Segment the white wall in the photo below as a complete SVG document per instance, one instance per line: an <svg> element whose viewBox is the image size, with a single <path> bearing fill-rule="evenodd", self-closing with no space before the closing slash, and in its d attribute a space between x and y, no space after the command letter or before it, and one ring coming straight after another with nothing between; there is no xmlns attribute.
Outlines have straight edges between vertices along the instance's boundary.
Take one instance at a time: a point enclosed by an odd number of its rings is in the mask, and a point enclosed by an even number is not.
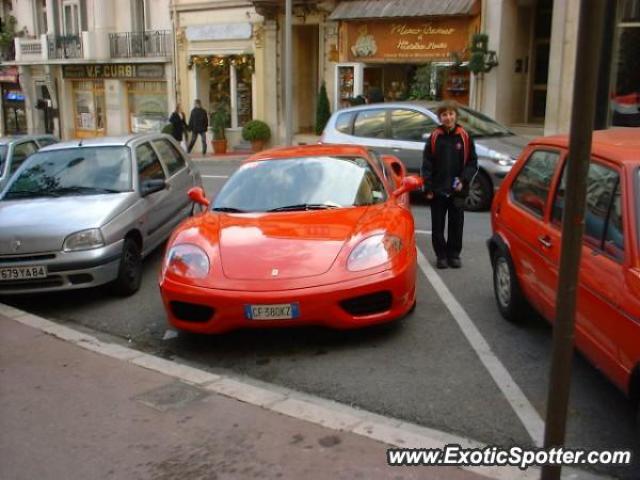
<svg viewBox="0 0 640 480"><path fill-rule="evenodd" d="M36 29L34 12L32 0L25 0L17 1L13 0L13 10L9 13L14 16L17 20L16 30L20 30L24 27L26 27L30 36L35 35Z"/></svg>

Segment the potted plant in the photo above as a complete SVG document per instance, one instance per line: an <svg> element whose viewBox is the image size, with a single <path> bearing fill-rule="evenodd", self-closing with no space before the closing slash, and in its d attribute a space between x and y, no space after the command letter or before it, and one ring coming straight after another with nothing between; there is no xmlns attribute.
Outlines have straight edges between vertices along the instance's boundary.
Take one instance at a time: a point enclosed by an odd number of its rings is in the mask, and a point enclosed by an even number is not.
<svg viewBox="0 0 640 480"><path fill-rule="evenodd" d="M0 23L0 59L8 61L11 61L15 59L14 39L17 36L15 28L17 22L15 16L10 15Z"/></svg>
<svg viewBox="0 0 640 480"><path fill-rule="evenodd" d="M244 140L251 142L252 147L252 151L257 152L263 149L265 144L271 138L271 132L268 124L260 120L251 120L245 124L242 130L242 136Z"/></svg>
<svg viewBox="0 0 640 480"><path fill-rule="evenodd" d="M210 123L213 135L212 146L215 154L224 154L227 150L227 142L225 134L225 129L227 126L229 118L229 113L226 107L222 104L218 104L214 111L210 114Z"/></svg>

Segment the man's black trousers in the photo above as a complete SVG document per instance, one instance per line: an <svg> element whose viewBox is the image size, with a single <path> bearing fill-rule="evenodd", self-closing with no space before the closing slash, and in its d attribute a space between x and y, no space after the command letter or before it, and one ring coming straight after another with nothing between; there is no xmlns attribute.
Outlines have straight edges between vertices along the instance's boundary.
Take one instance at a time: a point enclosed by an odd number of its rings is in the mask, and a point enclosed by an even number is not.
<svg viewBox="0 0 640 480"><path fill-rule="evenodd" d="M462 248L464 214L463 199L449 196L435 194L431 202L432 234L432 242L434 250L438 259L459 259ZM445 224L445 219L447 219L448 229L446 241L444 236Z"/></svg>
<svg viewBox="0 0 640 480"><path fill-rule="evenodd" d="M192 133L191 140L188 147L189 154L192 150L196 142L198 136L200 136L202 141L202 155L206 154L207 149L206 138L206 132L205 132L194 133L196 132Z"/></svg>

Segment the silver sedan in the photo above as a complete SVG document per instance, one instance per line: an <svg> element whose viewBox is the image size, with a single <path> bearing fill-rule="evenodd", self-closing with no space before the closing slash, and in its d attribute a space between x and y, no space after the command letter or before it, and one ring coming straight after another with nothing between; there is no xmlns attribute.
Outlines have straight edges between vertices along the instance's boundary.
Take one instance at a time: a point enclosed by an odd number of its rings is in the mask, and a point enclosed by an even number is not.
<svg viewBox="0 0 640 480"><path fill-rule="evenodd" d="M32 155L15 174L0 197L0 295L78 289L110 283L115 293L129 296L139 290L142 268L142 259L162 243L181 220L190 214L192 206L187 194L189 189L202 184L200 176L185 153L171 137L161 134L148 134L114 138L106 138L59 143L45 148Z"/></svg>

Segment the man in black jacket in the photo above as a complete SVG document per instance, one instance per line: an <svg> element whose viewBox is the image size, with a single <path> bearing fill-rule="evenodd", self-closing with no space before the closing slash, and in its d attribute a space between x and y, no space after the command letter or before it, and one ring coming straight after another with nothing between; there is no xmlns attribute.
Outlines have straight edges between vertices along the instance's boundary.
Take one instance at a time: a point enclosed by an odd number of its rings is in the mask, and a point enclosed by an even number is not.
<svg viewBox="0 0 640 480"><path fill-rule="evenodd" d="M437 268L461 268L460 254L462 249L464 214L464 201L468 193L469 185L478 171L477 158L474 142L466 131L457 123L458 107L456 102L445 101L437 108L437 114L441 124L432 133L426 143L423 155L422 173L426 197L431 201L432 242L437 258ZM445 241L444 229L448 216L448 233Z"/></svg>
<svg viewBox="0 0 640 480"><path fill-rule="evenodd" d="M196 99L194 103L194 107L191 112L188 126L192 133L190 142L188 148L188 152L191 152L195 144L197 136L200 136L202 141L202 154L205 155L207 150L206 138L206 134L208 127L208 116L206 110L202 108L200 100Z"/></svg>

